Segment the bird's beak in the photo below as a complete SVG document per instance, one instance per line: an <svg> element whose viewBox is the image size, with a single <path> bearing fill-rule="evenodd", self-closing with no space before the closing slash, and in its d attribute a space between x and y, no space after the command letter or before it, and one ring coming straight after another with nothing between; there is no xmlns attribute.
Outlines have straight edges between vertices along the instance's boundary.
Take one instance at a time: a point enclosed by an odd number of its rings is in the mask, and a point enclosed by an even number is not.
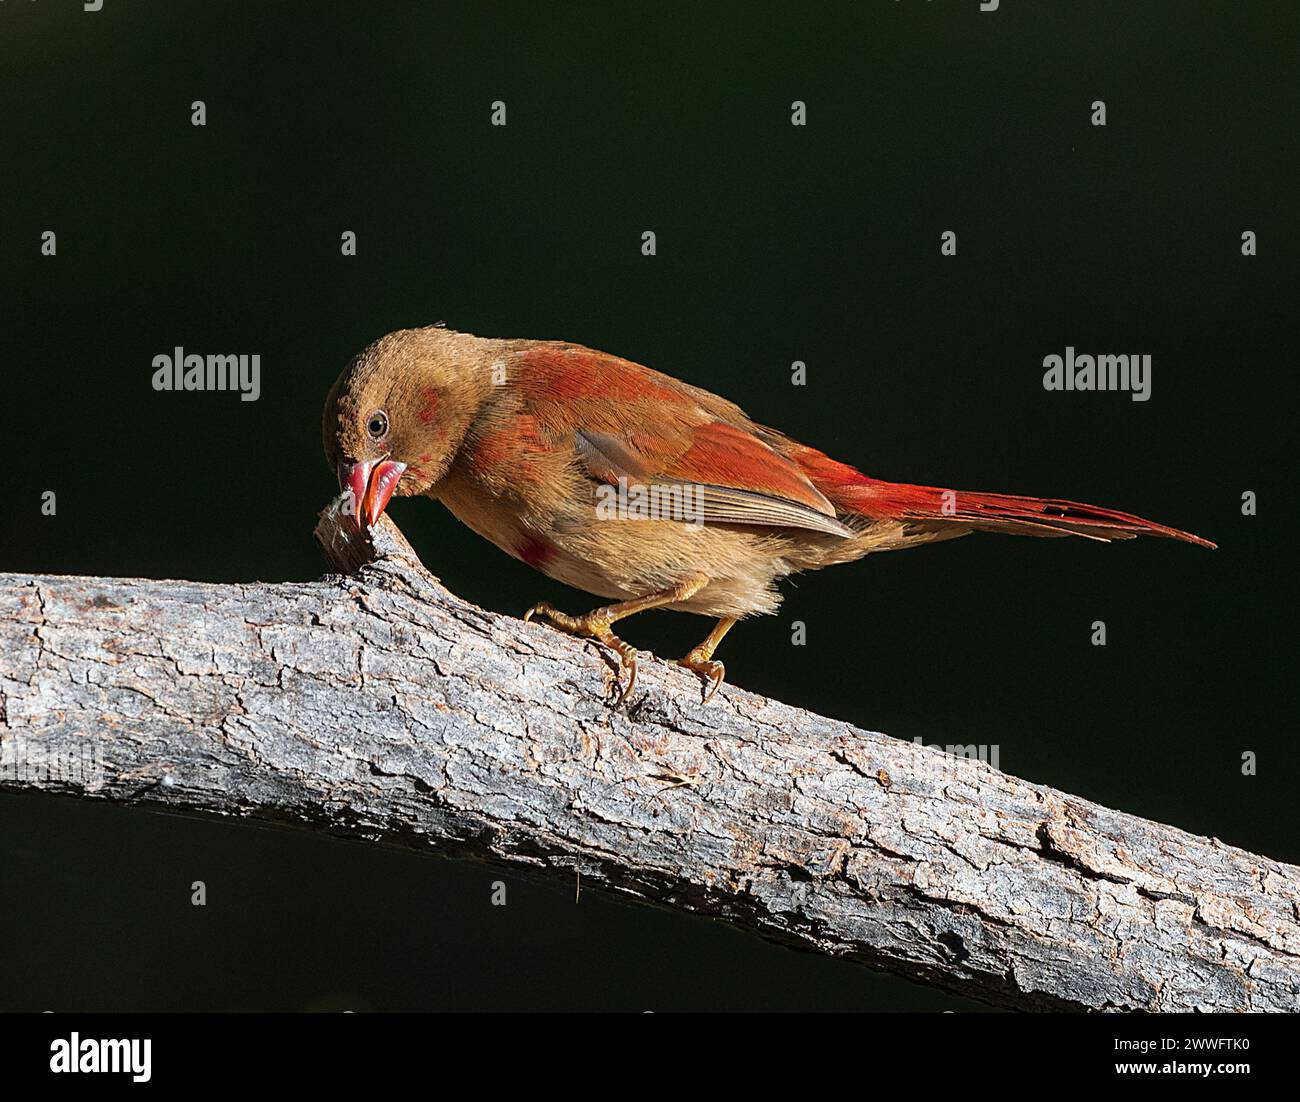
<svg viewBox="0 0 1300 1102"><path fill-rule="evenodd" d="M406 467L403 463L389 460L369 461L354 463L344 460L337 465L340 488L351 493L355 518L359 528L364 530L374 525L385 510Z"/></svg>

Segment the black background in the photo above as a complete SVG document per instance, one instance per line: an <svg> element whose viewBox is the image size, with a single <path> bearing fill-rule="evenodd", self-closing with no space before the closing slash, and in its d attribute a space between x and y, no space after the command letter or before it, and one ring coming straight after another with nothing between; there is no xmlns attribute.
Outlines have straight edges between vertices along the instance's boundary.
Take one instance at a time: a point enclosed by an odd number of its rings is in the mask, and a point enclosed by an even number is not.
<svg viewBox="0 0 1300 1102"><path fill-rule="evenodd" d="M997 744L1007 772L1295 862L1291 553L1282 537L1293 494L1297 9L1293 3L1004 3L990 14L970 2L624 7L586 5L143 3L108 0L98 14L52 0L0 3L4 505L0 570L227 580L315 578L323 568L309 529L336 485L320 454L320 404L352 353L389 329L438 321L487 336L568 338L648 364L735 399L755 417L884 479L1075 498L1136 512L1218 541L1218 552L1153 540L1119 545L977 537L798 578L779 616L739 627L720 651L735 684L908 740ZM0 944L22 946L0 973L0 1009L963 1008L974 1004L851 965L779 948L705 920L619 902L498 870L234 823L193 821L95 804L0 796ZM391 511L433 570L467 599L516 614L539 598L576 611L594 603L488 547L431 502L397 500ZM151 358L173 349L261 354L262 398L153 392ZM1065 350L1152 354L1153 398L1043 391L1042 357ZM703 620L660 613L632 621L626 636L659 654L686 650L707 629ZM490 881L510 882L510 906L488 907ZM491 101L507 103L508 126L489 126ZM208 883L208 907L189 905L194 879ZM808 126L790 125L791 101L807 101ZM791 361L808 364L808 386L790 386ZM957 232L958 256L940 256L940 233ZM40 515L41 491L58 493L57 517ZM1107 102L1108 126L1089 125L1093 100ZM342 231L357 232L358 256L340 256ZM791 621L807 623L807 646L790 646ZM1243 491L1259 494L1259 516L1241 515ZM45 229L57 231L57 257L39 254ZM189 124L194 99L207 103L207 127ZM1090 645L1092 621L1107 622L1108 645ZM1240 254L1246 229L1259 234L1258 257ZM657 233L658 256L640 255L645 229ZM1258 754L1258 776L1241 776L1244 751Z"/></svg>

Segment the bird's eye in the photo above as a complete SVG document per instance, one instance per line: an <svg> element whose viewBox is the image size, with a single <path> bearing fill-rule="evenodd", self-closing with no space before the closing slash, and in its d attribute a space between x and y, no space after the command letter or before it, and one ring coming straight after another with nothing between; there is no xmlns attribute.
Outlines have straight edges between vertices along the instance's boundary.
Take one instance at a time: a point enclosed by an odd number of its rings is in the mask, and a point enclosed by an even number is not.
<svg viewBox="0 0 1300 1102"><path fill-rule="evenodd" d="M382 438L388 433L389 425L387 416L381 409L371 414L367 422L367 431L372 438L377 440Z"/></svg>

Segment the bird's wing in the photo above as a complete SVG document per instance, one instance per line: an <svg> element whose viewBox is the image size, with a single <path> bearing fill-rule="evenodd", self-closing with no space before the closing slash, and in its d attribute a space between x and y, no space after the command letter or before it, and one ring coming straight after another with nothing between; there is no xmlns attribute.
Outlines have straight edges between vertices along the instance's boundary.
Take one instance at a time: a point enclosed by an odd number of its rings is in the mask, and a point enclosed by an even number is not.
<svg viewBox="0 0 1300 1102"><path fill-rule="evenodd" d="M679 487L687 492L693 509L703 523L752 525L809 530L848 537L855 533L836 518L836 509L797 465L759 438L742 410L721 398L626 360L572 345L543 345L526 352L516 382L529 410L558 438L569 438L585 471L598 482L650 487Z"/></svg>

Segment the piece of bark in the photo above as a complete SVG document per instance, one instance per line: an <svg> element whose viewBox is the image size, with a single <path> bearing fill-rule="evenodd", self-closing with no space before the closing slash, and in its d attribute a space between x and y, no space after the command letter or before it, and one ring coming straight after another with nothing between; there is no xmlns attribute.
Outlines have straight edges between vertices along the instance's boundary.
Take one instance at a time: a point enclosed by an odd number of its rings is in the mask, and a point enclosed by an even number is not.
<svg viewBox="0 0 1300 1102"><path fill-rule="evenodd" d="M583 883L722 918L769 937L862 962L1006 1007L1112 1010L1296 1010L1300 1003L1300 869L1003 774L979 762L948 756L726 686L705 706L697 676L647 658L626 711L610 710L617 663L600 646L471 606L439 586L388 518L364 538L334 504L316 533L341 575L310 583L228 584L0 574L0 788L71 793L172 809L288 821L346 835L580 875Z"/></svg>

